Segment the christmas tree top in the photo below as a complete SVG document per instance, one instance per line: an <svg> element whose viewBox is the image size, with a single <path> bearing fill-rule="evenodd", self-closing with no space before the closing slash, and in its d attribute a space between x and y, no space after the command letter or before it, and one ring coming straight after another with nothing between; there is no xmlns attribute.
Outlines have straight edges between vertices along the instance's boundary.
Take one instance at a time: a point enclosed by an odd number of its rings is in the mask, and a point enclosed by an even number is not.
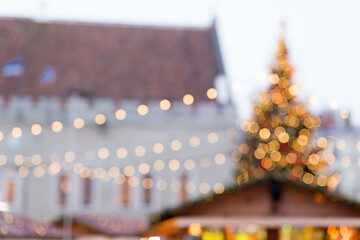
<svg viewBox="0 0 360 240"><path fill-rule="evenodd" d="M327 139L323 138L319 139L316 146L312 138L315 130L321 123L320 117L310 114L304 103L299 103L296 97L300 88L291 81L294 71L289 61L287 48L283 32L280 37L275 63L270 70L271 78L271 84L267 92L260 93L258 101L253 105L253 116L241 127L245 134L245 139L239 146L240 155L236 175L236 179L239 185L253 177L258 179L270 174L275 177L285 177L294 180L317 186L326 187L331 190L335 189L339 182L339 175L335 174L330 176L321 175L323 169L327 166L328 156L325 152L327 145Z"/></svg>

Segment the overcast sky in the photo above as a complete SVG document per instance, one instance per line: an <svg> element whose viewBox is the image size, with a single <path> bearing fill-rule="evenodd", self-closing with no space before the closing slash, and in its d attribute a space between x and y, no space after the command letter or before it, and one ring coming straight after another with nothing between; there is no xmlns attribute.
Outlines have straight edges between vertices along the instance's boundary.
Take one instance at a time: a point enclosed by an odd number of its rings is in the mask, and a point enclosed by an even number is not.
<svg viewBox="0 0 360 240"><path fill-rule="evenodd" d="M305 99L311 95L317 95L318 102L310 108L317 112L329 108L329 102L338 102L339 109L346 108L351 111L354 125L360 126L360 78L359 74L360 66L360 1L354 0L304 0L300 1L280 0L218 0L103 0L0 0L0 16L16 16L27 17L39 20L62 20L127 23L149 25L192 26L207 26L216 15L227 75L230 82L238 82L239 90L235 93L239 107L239 114L242 119L249 117L251 105L258 91L266 89L268 82L264 79L264 74L273 60L282 21L286 22L287 38L291 59L296 71L294 81L301 86L301 98Z"/></svg>

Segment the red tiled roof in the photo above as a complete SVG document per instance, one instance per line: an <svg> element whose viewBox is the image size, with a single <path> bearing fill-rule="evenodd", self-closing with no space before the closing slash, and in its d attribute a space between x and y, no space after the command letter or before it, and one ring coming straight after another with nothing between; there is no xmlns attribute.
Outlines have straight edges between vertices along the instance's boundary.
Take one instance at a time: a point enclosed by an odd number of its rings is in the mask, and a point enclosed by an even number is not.
<svg viewBox="0 0 360 240"><path fill-rule="evenodd" d="M138 99L142 100L167 98L172 99L181 99L185 93L192 93L197 100L206 100L206 90L212 86L215 76L222 71L219 62L213 26L205 28L178 28L113 25L93 25L81 23L40 23L22 19L0 19L0 66L17 57L23 57L25 64L25 71L23 77L6 77L0 76L0 95L8 96L20 93L37 97L44 94L65 97L76 91L89 97L108 97L114 99ZM49 63L56 69L57 79L52 85L46 86L41 85L40 77L43 69Z"/></svg>

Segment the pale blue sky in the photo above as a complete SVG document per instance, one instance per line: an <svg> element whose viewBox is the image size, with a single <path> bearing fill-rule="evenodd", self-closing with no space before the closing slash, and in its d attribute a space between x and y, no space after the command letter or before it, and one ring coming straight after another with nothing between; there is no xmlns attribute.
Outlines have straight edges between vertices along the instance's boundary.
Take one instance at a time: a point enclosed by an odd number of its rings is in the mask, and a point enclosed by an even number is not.
<svg viewBox="0 0 360 240"><path fill-rule="evenodd" d="M317 111L328 108L330 100L336 100L339 105L339 109L346 108L351 110L354 125L360 125L360 108L358 104L360 100L360 78L359 74L360 64L360 2L347 0L340 1L330 0L304 0L300 1L280 0L251 0L246 1L232 0L135 0L128 1L119 0L0 0L0 16L21 16L41 20L46 19L80 21L109 22L156 25L185 26L204 26L210 23L214 15L216 15L224 58L229 80L240 84L240 89L236 94L241 118L248 118L251 105L258 91L265 89L268 83L263 76L272 61L280 29L280 23L285 20L287 27L287 36L291 59L297 73L295 80L301 87L301 97L305 99L312 94L317 95L318 103L312 106L312 110Z"/></svg>

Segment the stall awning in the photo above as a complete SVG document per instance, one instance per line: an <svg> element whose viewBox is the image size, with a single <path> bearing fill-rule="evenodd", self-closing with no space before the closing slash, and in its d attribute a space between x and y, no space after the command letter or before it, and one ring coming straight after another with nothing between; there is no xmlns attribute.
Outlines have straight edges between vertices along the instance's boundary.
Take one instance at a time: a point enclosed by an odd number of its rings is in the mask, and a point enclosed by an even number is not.
<svg viewBox="0 0 360 240"><path fill-rule="evenodd" d="M360 217L284 217L280 216L262 217L261 216L255 217L248 217L244 216L240 217L220 217L214 216L200 217L193 216L189 217L177 217L166 220L153 226L150 230L150 234L155 233L166 236L175 234L182 229L187 229L190 225L195 223L200 225L205 228L212 227L239 226L245 226L254 225L259 227L272 228L278 228L285 224L291 225L294 227L303 227L310 226L314 227L343 226L360 227Z"/></svg>

